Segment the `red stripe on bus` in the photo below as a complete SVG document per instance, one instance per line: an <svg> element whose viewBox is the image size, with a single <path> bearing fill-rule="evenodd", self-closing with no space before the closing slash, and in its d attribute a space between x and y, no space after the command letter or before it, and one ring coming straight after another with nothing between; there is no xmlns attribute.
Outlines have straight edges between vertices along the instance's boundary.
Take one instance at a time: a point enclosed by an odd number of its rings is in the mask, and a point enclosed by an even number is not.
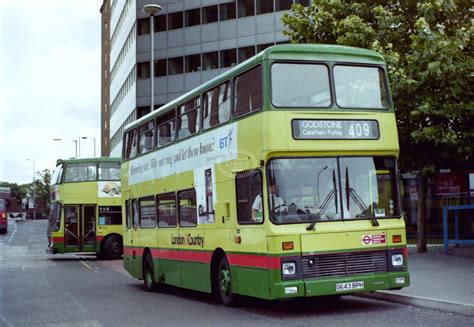
<svg viewBox="0 0 474 327"><path fill-rule="evenodd" d="M237 254L227 254L229 264L234 265L257 268L268 269L280 269L280 257L267 256L263 255L241 254ZM166 259L181 261L206 263L210 263L212 258L212 253L208 252L166 249L152 249L151 251L153 258ZM124 255L133 255L133 249L130 247L124 247ZM143 248L137 248L134 255L143 256Z"/></svg>
<svg viewBox="0 0 474 327"><path fill-rule="evenodd" d="M234 265L250 267L258 268L271 269L280 269L280 257L267 256L263 255L241 254L227 254L228 259L230 265Z"/></svg>
<svg viewBox="0 0 474 327"><path fill-rule="evenodd" d="M130 255L143 256L144 249L142 248L124 247L123 250L123 254L126 255Z"/></svg>
<svg viewBox="0 0 474 327"><path fill-rule="evenodd" d="M211 262L212 254L211 252L192 251L182 250L160 249L155 249L151 251L154 258L167 259L175 260L192 262L209 263Z"/></svg>
<svg viewBox="0 0 474 327"><path fill-rule="evenodd" d="M104 236L96 236L96 241L100 241L99 242L103 240L104 238Z"/></svg>
<svg viewBox="0 0 474 327"><path fill-rule="evenodd" d="M64 237L49 237L48 240L50 242L59 243L64 242Z"/></svg>

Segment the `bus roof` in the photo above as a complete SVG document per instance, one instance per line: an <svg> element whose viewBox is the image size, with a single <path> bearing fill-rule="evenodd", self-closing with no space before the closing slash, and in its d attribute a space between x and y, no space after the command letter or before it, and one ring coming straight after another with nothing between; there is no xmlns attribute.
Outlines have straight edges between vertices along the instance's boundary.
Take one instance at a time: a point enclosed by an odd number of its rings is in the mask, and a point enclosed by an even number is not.
<svg viewBox="0 0 474 327"><path fill-rule="evenodd" d="M88 163L109 162L116 162L120 163L121 162L121 158L113 157L97 157L93 158L89 158L71 159L58 159L56 165L62 164L67 163L65 164L78 163Z"/></svg>
<svg viewBox="0 0 474 327"><path fill-rule="evenodd" d="M349 61L355 61L356 59L361 63L373 63L384 64L385 62L382 55L374 51L366 49L348 46L321 44L283 44L269 47L254 56L195 88L189 91L152 112L129 124L124 128L124 133L148 120L157 116L173 108L184 101L192 99L198 94L208 90L210 87L218 85L231 77L244 71L258 63L264 60L276 59L310 59L314 60L316 56L321 60L328 60L332 56L337 58L331 61L340 61L345 58ZM309 58L308 54L314 54Z"/></svg>

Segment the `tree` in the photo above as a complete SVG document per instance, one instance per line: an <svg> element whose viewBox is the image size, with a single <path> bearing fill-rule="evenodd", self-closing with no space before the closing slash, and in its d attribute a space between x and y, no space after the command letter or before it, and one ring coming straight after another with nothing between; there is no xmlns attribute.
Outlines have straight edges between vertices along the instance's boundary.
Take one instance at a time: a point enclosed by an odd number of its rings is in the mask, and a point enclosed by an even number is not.
<svg viewBox="0 0 474 327"><path fill-rule="evenodd" d="M50 187L51 175L49 169L45 169L36 173L40 178L36 179L35 182L36 200L40 209L41 207L41 213L47 216L49 215L50 205Z"/></svg>
<svg viewBox="0 0 474 327"><path fill-rule="evenodd" d="M327 1L316 0L309 6L294 5L291 12L281 18L288 29L284 32L293 43L312 43L335 44L362 47L378 51L386 58L397 116L401 154L401 169L418 172L420 179L417 246L417 252L426 252L425 222L426 218L426 190L429 176L438 168L466 168L473 162L474 138L474 116L472 72L474 61L472 54L472 40L473 28L470 16L471 0L426 0L422 1L400 0L380 0L358 1L336 0Z"/></svg>

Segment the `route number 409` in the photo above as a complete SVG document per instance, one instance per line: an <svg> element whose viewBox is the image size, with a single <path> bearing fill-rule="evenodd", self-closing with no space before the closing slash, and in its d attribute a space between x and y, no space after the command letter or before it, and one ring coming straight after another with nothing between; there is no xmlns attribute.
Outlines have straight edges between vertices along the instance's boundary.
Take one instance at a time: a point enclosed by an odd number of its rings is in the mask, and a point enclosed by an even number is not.
<svg viewBox="0 0 474 327"><path fill-rule="evenodd" d="M348 135L353 138L369 137L371 134L370 125L367 123L354 123L350 125Z"/></svg>

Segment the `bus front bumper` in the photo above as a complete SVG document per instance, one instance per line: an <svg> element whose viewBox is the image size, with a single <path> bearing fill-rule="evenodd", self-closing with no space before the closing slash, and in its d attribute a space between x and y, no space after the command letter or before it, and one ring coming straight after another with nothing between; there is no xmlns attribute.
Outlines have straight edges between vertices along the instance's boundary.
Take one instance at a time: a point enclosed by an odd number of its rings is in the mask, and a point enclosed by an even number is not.
<svg viewBox="0 0 474 327"><path fill-rule="evenodd" d="M312 279L288 281L284 281L275 284L272 290L272 298L278 299L297 297L306 297L332 295L342 295L356 293L371 292L379 290L383 290L398 289L409 286L410 282L409 272L391 272L381 274L338 277L316 278Z"/></svg>

